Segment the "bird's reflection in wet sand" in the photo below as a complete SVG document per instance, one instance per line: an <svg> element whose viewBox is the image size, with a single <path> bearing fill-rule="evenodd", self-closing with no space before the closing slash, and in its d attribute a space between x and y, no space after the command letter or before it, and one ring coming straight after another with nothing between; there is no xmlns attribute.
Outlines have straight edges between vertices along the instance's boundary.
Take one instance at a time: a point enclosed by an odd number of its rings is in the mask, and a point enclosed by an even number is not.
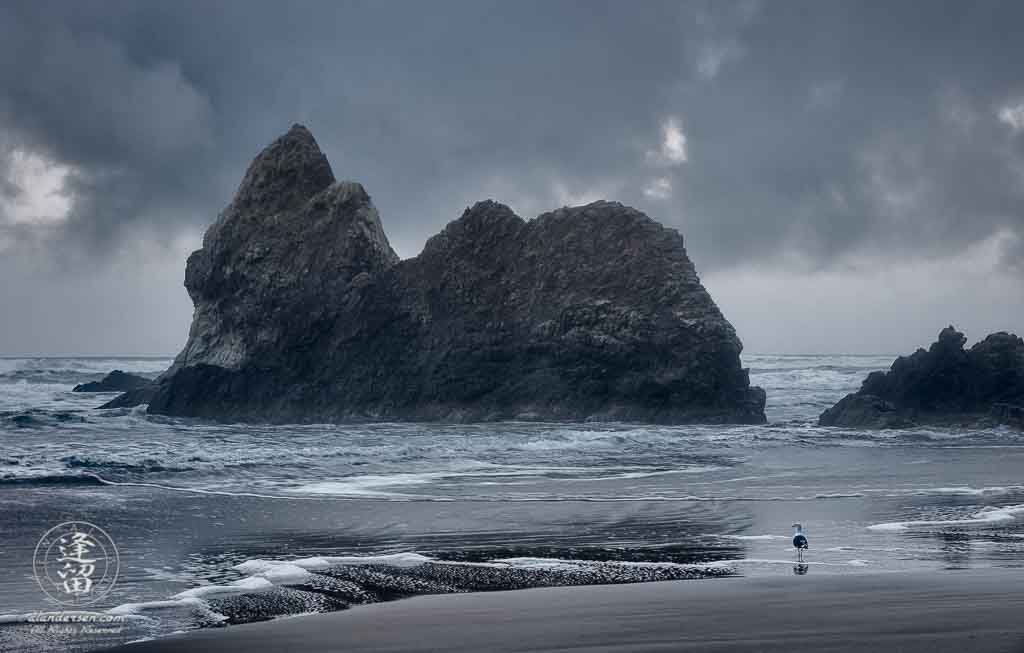
<svg viewBox="0 0 1024 653"><path fill-rule="evenodd" d="M806 575L809 570L809 565L804 563L798 563L793 566L793 571L794 575Z"/></svg>

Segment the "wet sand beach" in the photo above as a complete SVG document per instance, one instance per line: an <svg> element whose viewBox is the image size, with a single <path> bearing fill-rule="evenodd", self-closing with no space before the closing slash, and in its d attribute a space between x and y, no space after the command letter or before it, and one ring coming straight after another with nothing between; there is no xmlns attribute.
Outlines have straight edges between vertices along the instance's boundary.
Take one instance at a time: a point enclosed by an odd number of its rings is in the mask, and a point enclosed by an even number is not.
<svg viewBox="0 0 1024 653"><path fill-rule="evenodd" d="M669 651L895 651L935 653L941 651L1024 651L1024 569L935 573L894 573L847 576L815 574L813 563L808 574L802 576L668 582L613 586L565 587L421 597L341 611L197 632L117 648L122 653L198 653L218 651L272 652L381 651L511 651L640 652Z"/></svg>

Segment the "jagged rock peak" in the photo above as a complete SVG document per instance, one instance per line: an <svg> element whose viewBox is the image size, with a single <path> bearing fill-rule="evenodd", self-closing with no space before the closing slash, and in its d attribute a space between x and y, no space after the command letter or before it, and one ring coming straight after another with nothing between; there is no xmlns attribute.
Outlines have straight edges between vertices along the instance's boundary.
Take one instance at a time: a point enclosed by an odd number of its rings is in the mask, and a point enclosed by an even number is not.
<svg viewBox="0 0 1024 653"><path fill-rule="evenodd" d="M460 218L460 220L471 219L489 219L496 218L501 219L512 217L522 221L522 220L511 208L504 204L491 199L477 201L472 207L467 207Z"/></svg>
<svg viewBox="0 0 1024 653"><path fill-rule="evenodd" d="M622 237L628 237L643 234L648 237L670 240L672 248L678 248L683 251L683 239L677 230L664 226L637 209L615 201L599 200L584 205L571 207L565 206L538 216L535 221L540 229L563 233L576 232L593 234L609 230Z"/></svg>
<svg viewBox="0 0 1024 653"><path fill-rule="evenodd" d="M584 205L572 206L564 206L543 215L561 217L574 216L593 217L612 212L617 213L626 212L649 219L641 212L633 208L616 201L602 200L597 200Z"/></svg>
<svg viewBox="0 0 1024 653"><path fill-rule="evenodd" d="M489 244L497 246L504 242L510 242L515 240L520 229L526 225L525 221L504 204L489 199L477 202L472 207L467 207L459 218L448 223L442 231L429 239L425 245L421 256L427 258L435 256L444 256L446 251L461 244L477 247L481 247Z"/></svg>
<svg viewBox="0 0 1024 653"><path fill-rule="evenodd" d="M340 302L348 284L361 275L372 275L398 262L398 257L391 248L370 197L361 184L351 181L336 182L329 164L309 130L297 124L261 152L250 165L235 198L204 235L203 246L188 258L184 283L195 306L194 320L186 346L175 365L214 364L233 369L243 364L269 343L290 342L295 330L308 327L266 318L282 310L314 312L326 296Z"/></svg>
<svg viewBox="0 0 1024 653"><path fill-rule="evenodd" d="M489 199L477 202L471 207L466 208L461 217L447 225L445 231L474 231L478 230L497 231L509 228L519 228L527 223L511 209L506 205Z"/></svg>
<svg viewBox="0 0 1024 653"><path fill-rule="evenodd" d="M967 341L966 337L963 333L958 331L952 324L941 330L935 343L930 346L929 351L933 353L952 352L962 351Z"/></svg>
<svg viewBox="0 0 1024 653"><path fill-rule="evenodd" d="M312 133L303 125L294 124L289 131L262 150L249 166L236 194L233 204L237 209L244 210L254 209L271 212L293 207L308 200L334 183L335 177L326 156L322 153Z"/></svg>

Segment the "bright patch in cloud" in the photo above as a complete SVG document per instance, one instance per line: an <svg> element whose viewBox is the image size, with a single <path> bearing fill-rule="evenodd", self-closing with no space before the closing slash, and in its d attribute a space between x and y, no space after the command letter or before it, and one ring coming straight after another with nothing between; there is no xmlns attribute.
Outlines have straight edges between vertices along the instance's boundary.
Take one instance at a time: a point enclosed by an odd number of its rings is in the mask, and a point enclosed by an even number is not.
<svg viewBox="0 0 1024 653"><path fill-rule="evenodd" d="M1007 105L1000 108L998 115L999 120L1009 126L1015 133L1024 130L1024 100L1013 105Z"/></svg>
<svg viewBox="0 0 1024 653"><path fill-rule="evenodd" d="M680 120L675 117L670 117L662 125L662 140L660 149L647 151L647 160L656 165L670 167L679 165L688 161L687 141L686 136L682 129Z"/></svg>
<svg viewBox="0 0 1024 653"><path fill-rule="evenodd" d="M740 59L743 54L743 49L733 40L726 41L711 41L704 44L698 54L696 67L698 75L703 79L707 80L714 79L726 63Z"/></svg>
<svg viewBox="0 0 1024 653"><path fill-rule="evenodd" d="M653 179L644 189L643 194L650 199L663 200L672 196L672 184L671 179L665 177Z"/></svg>
<svg viewBox="0 0 1024 653"><path fill-rule="evenodd" d="M65 190L65 183L71 171L70 167L54 162L34 153L22 150L14 150L10 156L7 183L17 191L11 195L0 195L0 216L8 223L27 225L51 225L61 222L66 218L71 206L71 201Z"/></svg>
<svg viewBox="0 0 1024 653"><path fill-rule="evenodd" d="M663 129L664 139L662 151L667 160L673 163L681 163L687 161L686 138L677 120L673 118L667 121Z"/></svg>

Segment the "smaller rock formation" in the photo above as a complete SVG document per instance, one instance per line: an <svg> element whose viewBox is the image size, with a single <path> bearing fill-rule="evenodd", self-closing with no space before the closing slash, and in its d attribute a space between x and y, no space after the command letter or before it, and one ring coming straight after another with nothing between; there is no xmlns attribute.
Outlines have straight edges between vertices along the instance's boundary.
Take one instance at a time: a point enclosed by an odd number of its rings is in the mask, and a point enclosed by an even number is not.
<svg viewBox="0 0 1024 653"><path fill-rule="evenodd" d="M1015 335L1002 332L992 334L969 349L964 349L966 337L951 326L942 330L937 340L928 350L920 349L910 356L897 358L888 372L875 371L868 375L858 392L848 395L820 416L819 425L867 428L900 428L923 424L971 426L1002 424L1024 427L1024 340Z"/></svg>
<svg viewBox="0 0 1024 653"><path fill-rule="evenodd" d="M118 370L114 370L99 381L83 383L75 386L72 391L77 392L91 393L98 392L124 392L138 389L152 384L152 379Z"/></svg>

